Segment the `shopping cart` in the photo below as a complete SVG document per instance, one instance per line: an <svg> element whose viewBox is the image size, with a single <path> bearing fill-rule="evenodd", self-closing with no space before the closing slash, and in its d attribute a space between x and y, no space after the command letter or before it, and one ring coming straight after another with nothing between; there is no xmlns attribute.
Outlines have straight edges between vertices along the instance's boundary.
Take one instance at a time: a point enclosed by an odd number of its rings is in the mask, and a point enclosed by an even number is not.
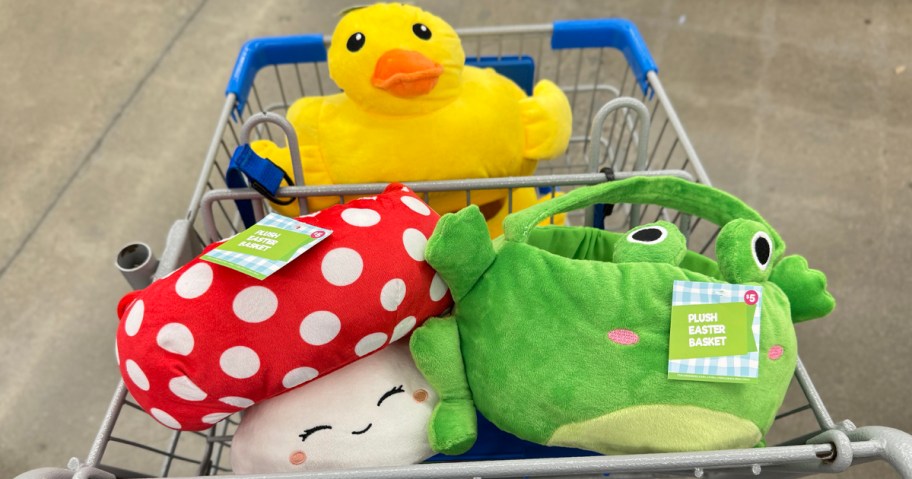
<svg viewBox="0 0 912 479"><path fill-rule="evenodd" d="M547 24L459 30L470 64L494 67L528 90L539 78L551 78L567 92L575 118L570 147L561 158L541 163L535 176L407 183L418 194L461 190L469 203L474 190L536 187L547 193L637 175L671 174L709 185L710 181L659 80L656 67L634 24L620 19L598 19ZM244 228L238 205L248 202L257 216L266 213L268 205L253 188L229 188L224 178L233 150L248 140L265 138L282 143L286 136L281 115L297 97L336 92L325 66L327 37L318 35L256 39L244 45L229 83L227 96L186 215L174 223L159 261L143 243L129 246L118 254L118 266L134 288L141 288L190 260L208 244ZM307 477L371 478L384 477L487 477L595 475L646 477L671 474L704 477L807 475L824 472L840 472L857 463L878 459L886 460L905 477L912 478L912 436L884 427L855 427L850 421L834 422L799 359L793 385L777 423L802 417L810 424L803 435L770 447L740 450L638 455L505 459L451 463L439 462L403 467L310 473ZM122 381L117 387L99 431L85 460L73 458L66 469L48 469L26 472L21 478L54 477L106 478L198 476L231 474L228 450L237 419L230 417L205 432L173 432L155 423L130 399ZM657 206L605 205L577 214L571 222L623 230L634 224L662 219L676 223L689 238L690 248L709 255L719 227ZM295 186L278 189L277 196L301 198L320 196L370 195L383 191L384 183L328 186ZM529 457L522 451L514 457Z"/></svg>

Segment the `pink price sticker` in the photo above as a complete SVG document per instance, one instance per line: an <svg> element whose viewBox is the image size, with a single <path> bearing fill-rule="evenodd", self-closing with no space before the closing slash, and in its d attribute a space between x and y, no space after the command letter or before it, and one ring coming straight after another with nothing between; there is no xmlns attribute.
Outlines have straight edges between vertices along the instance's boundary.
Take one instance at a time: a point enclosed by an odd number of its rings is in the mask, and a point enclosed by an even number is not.
<svg viewBox="0 0 912 479"><path fill-rule="evenodd" d="M744 302L749 305L756 305L759 300L759 295L756 291L750 290L744 293Z"/></svg>

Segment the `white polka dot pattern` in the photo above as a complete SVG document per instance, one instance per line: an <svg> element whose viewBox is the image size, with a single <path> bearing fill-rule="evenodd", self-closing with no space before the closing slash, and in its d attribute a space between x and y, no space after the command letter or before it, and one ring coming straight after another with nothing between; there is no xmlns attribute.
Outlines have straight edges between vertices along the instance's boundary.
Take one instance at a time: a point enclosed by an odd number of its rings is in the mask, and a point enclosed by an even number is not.
<svg viewBox="0 0 912 479"><path fill-rule="evenodd" d="M175 284L175 291L181 298L188 299L194 299L199 297L206 293L211 285L213 280L213 269L208 263L200 261L182 273Z"/></svg>
<svg viewBox="0 0 912 479"><path fill-rule="evenodd" d="M159 409L155 408L151 408L150 413L154 418L167 427L174 429L181 429L181 424L169 414Z"/></svg>
<svg viewBox="0 0 912 479"><path fill-rule="evenodd" d="M203 391L186 376L174 377L169 382L169 390L177 396L188 401L203 401L208 395Z"/></svg>
<svg viewBox="0 0 912 479"><path fill-rule="evenodd" d="M391 343L396 341L400 339L411 331L415 326L417 321L415 316L410 316L405 318L396 325L390 340Z"/></svg>
<svg viewBox="0 0 912 479"><path fill-rule="evenodd" d="M418 199L410 196L404 196L400 198L400 199L408 208L417 213L421 215L426 216L430 215L431 210L425 203Z"/></svg>
<svg viewBox="0 0 912 479"><path fill-rule="evenodd" d="M312 345L319 346L326 344L333 340L339 334L341 327L341 321L336 315L328 311L318 311L308 315L302 321L299 328L299 332L302 339L307 343Z"/></svg>
<svg viewBox="0 0 912 479"><path fill-rule="evenodd" d="M373 226L379 223L381 219L381 215L374 210L370 209L349 208L343 211L341 215L342 220L351 226L362 227L368 227Z"/></svg>
<svg viewBox="0 0 912 479"><path fill-rule="evenodd" d="M293 388L311 380L318 376L318 372L316 369L308 367L300 367L290 371L283 377L282 384L285 388Z"/></svg>
<svg viewBox="0 0 912 479"><path fill-rule="evenodd" d="M434 301L438 301L444 297L448 291L448 287L439 274L435 274L432 280L429 292L430 298Z"/></svg>
<svg viewBox="0 0 912 479"><path fill-rule="evenodd" d="M133 383L143 391L148 391L150 388L149 380L144 372L134 360L127 360L125 365L128 376Z"/></svg>
<svg viewBox="0 0 912 479"><path fill-rule="evenodd" d="M124 331L129 336L135 336L138 332L141 326L143 320L145 308L144 302L141 299L134 302L127 314L124 325Z"/></svg>
<svg viewBox="0 0 912 479"><path fill-rule="evenodd" d="M427 243L427 237L417 229L409 228L404 231L403 236L403 243L407 253L413 259L417 261L424 261L425 259L424 255Z"/></svg>
<svg viewBox="0 0 912 479"><path fill-rule="evenodd" d="M352 249L348 248L338 248L329 252L325 255L321 264L321 271L325 279L331 284L338 286L346 286L355 282L361 275L363 271L364 265L363 261L359 253Z"/></svg>
<svg viewBox="0 0 912 479"><path fill-rule="evenodd" d="M212 413L207 415L202 418L202 422L209 424L215 424L231 415L233 413L227 413L221 412L223 413Z"/></svg>
<svg viewBox="0 0 912 479"><path fill-rule="evenodd" d="M386 334L377 332L370 334L361 339L355 346L355 354L360 357L371 353L381 348L386 343L387 339Z"/></svg>
<svg viewBox="0 0 912 479"><path fill-rule="evenodd" d="M384 309L388 311L396 311L404 299L406 292L406 284L402 279L396 278L387 282L382 288L380 298L381 303Z"/></svg>
<svg viewBox="0 0 912 479"><path fill-rule="evenodd" d="M237 346L227 349L220 357L220 366L223 372L229 376L238 379L245 379L253 376L260 370L260 360L258 355L250 348L243 346Z"/></svg>
<svg viewBox="0 0 912 479"><path fill-rule="evenodd" d="M250 323L257 323L265 321L274 315L278 307L278 299L275 294L268 288L261 286L251 286L238 293L232 304L232 308L235 315L243 321Z"/></svg>
<svg viewBox="0 0 912 479"><path fill-rule="evenodd" d="M232 396L224 397L219 399L220 402L243 409L252 406L255 402L247 398Z"/></svg>
<svg viewBox="0 0 912 479"><path fill-rule="evenodd" d="M169 323L162 327L156 337L156 342L162 349L175 354L186 356L192 352L195 343L194 338L190 330L185 325L178 323Z"/></svg>

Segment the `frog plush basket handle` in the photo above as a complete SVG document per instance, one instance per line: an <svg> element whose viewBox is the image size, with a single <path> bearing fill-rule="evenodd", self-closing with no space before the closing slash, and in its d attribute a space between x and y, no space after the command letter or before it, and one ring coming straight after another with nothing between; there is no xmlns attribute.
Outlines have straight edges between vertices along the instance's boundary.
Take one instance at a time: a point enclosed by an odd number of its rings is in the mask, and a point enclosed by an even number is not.
<svg viewBox="0 0 912 479"><path fill-rule="evenodd" d="M410 344L416 363L442 397L428 429L432 447L445 453L459 453L475 441L474 408L498 427L521 438L541 444L582 448L605 453L667 452L752 447L761 444L781 404L797 362L797 347L793 323L826 315L835 307L822 272L810 269L800 255L782 257L786 244L760 215L737 198L717 189L668 176L640 176L578 189L505 218L505 237L490 241L481 213L474 206L443 217L428 243L425 257L451 289L456 305L451 317L433 319L415 332ZM675 281L690 281L723 291L740 291L738 284L762 292L760 313L753 322L749 353L722 362L720 368L760 370L749 382L706 382L669 379L670 316ZM687 249L685 237L668 221L641 225L624 234L590 228L537 226L543 218L598 203L654 204L697 216L722 226L716 240L716 261Z"/></svg>
<svg viewBox="0 0 912 479"><path fill-rule="evenodd" d="M566 195L510 215L504 222L505 236L508 241L526 242L532 229L538 222L552 215L567 212L601 203L653 204L701 217L720 226L738 218L756 221L769 228L775 237L778 254L784 250L784 244L778 236L758 213L733 196L720 190L670 176L665 177L649 175L639 176L635 175L627 179L578 189Z"/></svg>

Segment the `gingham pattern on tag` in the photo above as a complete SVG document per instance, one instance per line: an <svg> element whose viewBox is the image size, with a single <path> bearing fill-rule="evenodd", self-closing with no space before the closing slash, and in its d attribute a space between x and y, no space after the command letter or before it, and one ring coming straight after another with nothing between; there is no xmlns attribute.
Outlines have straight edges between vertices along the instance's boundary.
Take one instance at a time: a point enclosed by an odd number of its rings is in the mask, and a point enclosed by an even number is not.
<svg viewBox="0 0 912 479"><path fill-rule="evenodd" d="M728 356L722 357L669 360L669 373L693 374L717 376L752 378L758 377L760 328L762 297L762 287L751 285L723 284L683 281L675 280L674 284L672 302L673 306L700 304L715 304L737 302L743 302L745 293L752 290L758 294L759 298L752 325L753 334L758 351L736 356Z"/></svg>
<svg viewBox="0 0 912 479"><path fill-rule="evenodd" d="M221 250L217 248L211 250L202 257L224 265L226 262L240 267L253 276L262 279L277 271L317 244L319 240L307 244L297 250L287 262L267 259L245 254ZM261 225L274 227L303 234L308 236L317 231L324 231L327 237L332 231L306 224L271 212L254 226Z"/></svg>

